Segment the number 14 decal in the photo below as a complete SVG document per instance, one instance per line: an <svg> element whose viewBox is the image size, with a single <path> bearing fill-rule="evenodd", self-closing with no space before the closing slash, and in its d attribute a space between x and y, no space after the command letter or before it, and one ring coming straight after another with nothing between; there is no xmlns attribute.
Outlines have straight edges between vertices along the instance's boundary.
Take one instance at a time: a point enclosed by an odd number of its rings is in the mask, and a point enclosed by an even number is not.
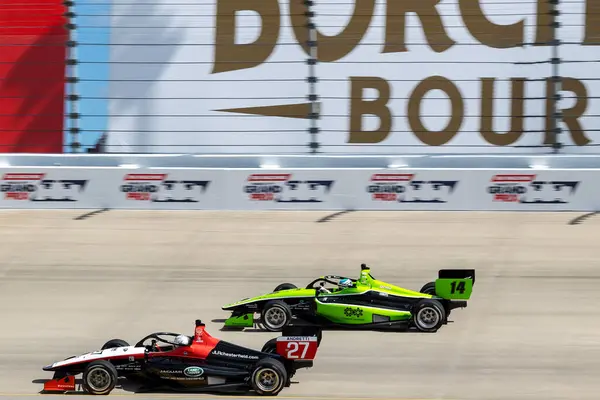
<svg viewBox="0 0 600 400"><path fill-rule="evenodd" d="M462 294L465 292L465 283L464 281L458 282L458 286L456 281L452 281L454 282L451 282L451 294L453 294L457 292L457 291Z"/></svg>
<svg viewBox="0 0 600 400"><path fill-rule="evenodd" d="M286 358L291 359L295 359L299 358L302 359L305 357L310 344L307 342L288 342L286 347L287 353ZM301 355L297 354L301 351Z"/></svg>

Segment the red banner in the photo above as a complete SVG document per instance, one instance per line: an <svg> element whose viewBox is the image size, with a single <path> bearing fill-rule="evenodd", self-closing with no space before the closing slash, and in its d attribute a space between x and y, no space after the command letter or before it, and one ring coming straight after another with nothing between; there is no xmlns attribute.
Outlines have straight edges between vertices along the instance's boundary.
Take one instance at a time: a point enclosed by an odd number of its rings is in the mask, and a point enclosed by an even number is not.
<svg viewBox="0 0 600 400"><path fill-rule="evenodd" d="M3 0L0 4L0 153L63 153L63 145L66 42L68 38L68 32L64 26L67 22L64 16L65 8L61 0Z"/></svg>

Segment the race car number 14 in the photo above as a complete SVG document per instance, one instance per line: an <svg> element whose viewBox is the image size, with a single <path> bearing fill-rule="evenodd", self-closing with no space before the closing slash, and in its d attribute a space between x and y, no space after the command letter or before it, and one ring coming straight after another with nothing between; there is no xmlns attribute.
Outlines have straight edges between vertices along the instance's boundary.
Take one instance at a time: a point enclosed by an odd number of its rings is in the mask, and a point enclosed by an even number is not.
<svg viewBox="0 0 600 400"><path fill-rule="evenodd" d="M318 345L316 337L305 337L301 338L291 337L280 337L277 341L277 353L288 359L311 360L315 357Z"/></svg>

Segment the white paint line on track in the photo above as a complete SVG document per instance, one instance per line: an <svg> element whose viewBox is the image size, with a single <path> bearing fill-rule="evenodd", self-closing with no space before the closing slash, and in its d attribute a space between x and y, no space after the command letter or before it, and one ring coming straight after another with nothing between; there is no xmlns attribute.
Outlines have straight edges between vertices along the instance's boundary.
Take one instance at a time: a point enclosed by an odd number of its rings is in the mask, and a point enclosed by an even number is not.
<svg viewBox="0 0 600 400"><path fill-rule="evenodd" d="M124 393L111 393L108 397L131 398L154 398L158 397L163 398L196 398L200 397L206 400L217 400L230 397L228 398L243 400L256 400L258 396L249 396L223 395L217 396L199 393L187 394L144 393L132 394ZM348 400L457 400L459 399L413 398L397 398L375 397L355 397L339 396L341 397L329 396L316 397L308 396L283 396L279 395L275 397L279 399L296 400L335 400L339 399ZM76 396L90 396L82 392L80 393L58 394L50 394L4 393L0 393L0 398L7 397L39 397Z"/></svg>

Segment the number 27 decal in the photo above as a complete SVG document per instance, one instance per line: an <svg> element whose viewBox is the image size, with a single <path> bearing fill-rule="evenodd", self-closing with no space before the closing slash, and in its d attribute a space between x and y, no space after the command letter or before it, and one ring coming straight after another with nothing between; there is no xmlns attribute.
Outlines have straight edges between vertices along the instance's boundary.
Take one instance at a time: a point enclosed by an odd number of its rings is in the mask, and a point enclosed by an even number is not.
<svg viewBox="0 0 600 400"><path fill-rule="evenodd" d="M291 341L293 342L288 342L286 348L287 354L286 358L291 359L295 359L299 358L302 359L305 357L310 344L307 342L297 342ZM301 355L297 354L301 351Z"/></svg>

